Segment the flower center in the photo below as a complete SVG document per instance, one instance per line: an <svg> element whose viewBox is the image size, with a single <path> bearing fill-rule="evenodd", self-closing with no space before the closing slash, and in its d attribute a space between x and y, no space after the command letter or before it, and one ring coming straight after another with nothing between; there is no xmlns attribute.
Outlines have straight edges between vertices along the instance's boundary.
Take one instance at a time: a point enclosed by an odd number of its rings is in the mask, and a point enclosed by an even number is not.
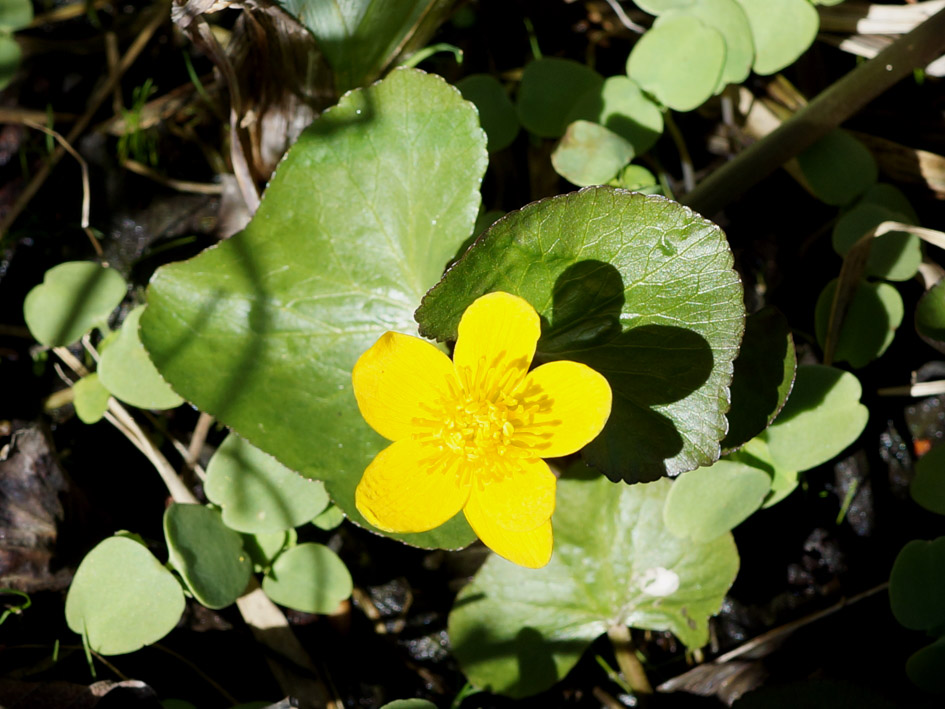
<svg viewBox="0 0 945 709"><path fill-rule="evenodd" d="M502 397L497 401L484 400L468 394L445 405L442 415L442 427L437 431L436 436L446 448L470 461L474 461L484 458L504 457L507 453L517 424L519 420L516 414L521 414L522 408L516 399Z"/></svg>

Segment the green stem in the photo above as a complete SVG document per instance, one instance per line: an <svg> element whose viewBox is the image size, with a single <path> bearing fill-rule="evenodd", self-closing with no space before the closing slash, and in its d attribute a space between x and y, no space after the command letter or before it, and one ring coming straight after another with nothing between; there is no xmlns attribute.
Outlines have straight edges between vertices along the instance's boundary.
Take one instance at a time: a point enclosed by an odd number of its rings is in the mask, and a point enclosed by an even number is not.
<svg viewBox="0 0 945 709"><path fill-rule="evenodd" d="M636 695L645 695L652 694L653 690L646 675L644 668L635 653L629 629L626 625L617 624L610 627L607 632L608 637L611 641L616 659L621 672Z"/></svg>
<svg viewBox="0 0 945 709"><path fill-rule="evenodd" d="M945 47L945 8L892 44L874 58L860 65L822 92L805 107L767 136L755 143L708 177L682 201L707 217L714 215L747 190L841 124L878 96L919 67L923 67L940 55Z"/></svg>

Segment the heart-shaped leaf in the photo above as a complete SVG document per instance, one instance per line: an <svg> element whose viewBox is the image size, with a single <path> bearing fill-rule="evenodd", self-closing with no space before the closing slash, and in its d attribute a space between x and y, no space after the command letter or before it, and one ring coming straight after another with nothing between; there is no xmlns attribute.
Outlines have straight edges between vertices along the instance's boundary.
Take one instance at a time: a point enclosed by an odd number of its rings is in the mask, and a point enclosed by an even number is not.
<svg viewBox="0 0 945 709"><path fill-rule="evenodd" d="M689 538L697 542L710 541L733 529L760 507L771 486L771 478L765 471L739 462L721 460L712 465L684 473L675 480L668 494L663 512L665 527L678 538Z"/></svg>
<svg viewBox="0 0 945 709"><path fill-rule="evenodd" d="M252 569L249 555L244 551L241 536L223 524L219 511L195 504L182 504L174 503L165 512L163 523L170 563L179 573L196 599L206 607L215 609L227 606L234 602L246 589Z"/></svg>
<svg viewBox="0 0 945 709"><path fill-rule="evenodd" d="M884 353L891 343L904 315L903 301L896 288L886 283L876 283L861 281L846 311L833 356L836 361L847 361L855 368L861 368ZM818 343L823 347L825 343L831 307L837 283L835 278L822 290L815 307L815 327Z"/></svg>
<svg viewBox="0 0 945 709"><path fill-rule="evenodd" d="M327 614L334 612L339 604L351 595L353 585L349 571L339 557L329 548L321 544L303 543L290 549L278 556L268 574L264 577L262 587L267 596L276 603L302 612Z"/></svg>
<svg viewBox="0 0 945 709"><path fill-rule="evenodd" d="M536 60L528 64L524 69L517 99L516 107L520 121L527 130L540 137L557 138L563 135L569 122L569 115L583 95L593 91L599 91L603 84L603 77L591 68L572 60L549 57Z"/></svg>
<svg viewBox="0 0 945 709"><path fill-rule="evenodd" d="M694 0L691 4L678 8L677 12L693 15L710 27L718 31L725 41L725 60L719 82L716 87L716 94L728 84L738 84L744 81L750 73L755 54L751 30L745 10L734 0Z"/></svg>
<svg viewBox="0 0 945 709"><path fill-rule="evenodd" d="M607 377L615 395L612 413L603 433L583 450L585 459L614 478L631 482L672 475L716 461L727 425L724 414L729 405L728 386L743 327L744 311L740 281L732 268L732 257L721 229L684 207L667 199L600 187L539 201L504 217L483 234L425 298L416 315L423 333L443 341L455 339L461 314L479 295L498 290L520 295L534 305L544 321L537 354L539 361L574 360L587 364Z"/></svg>
<svg viewBox="0 0 945 709"><path fill-rule="evenodd" d="M729 424L728 433L721 444L724 451L737 448L760 433L772 422L786 402L793 384L796 366L796 357L790 328L786 319L777 309L770 306L748 317L738 357L735 361L731 392L731 407L726 416Z"/></svg>
<svg viewBox="0 0 945 709"><path fill-rule="evenodd" d="M747 442L742 448L726 456L723 460L728 460L750 466L766 472L770 479L770 488L761 507L766 508L773 506L789 495L799 484L799 475L798 471L780 466L773 459L765 439L760 436Z"/></svg>
<svg viewBox="0 0 945 709"><path fill-rule="evenodd" d="M161 639L175 627L184 609L184 595L180 585L171 573L139 542L127 537L115 536L101 542L85 556L75 574L66 599L65 614L70 629L87 638L90 649L105 655L129 653Z"/></svg>
<svg viewBox="0 0 945 709"><path fill-rule="evenodd" d="M813 42L819 27L819 16L816 10L808 0L738 0L748 18L751 29L755 50L754 71L762 75L774 74L792 63L804 53Z"/></svg>
<svg viewBox="0 0 945 709"><path fill-rule="evenodd" d="M725 41L720 33L695 16L682 13L666 13L635 44L628 58L626 70L629 77L666 106L679 111L688 111L696 108L713 95L719 85L725 63L726 50Z"/></svg>
<svg viewBox="0 0 945 709"><path fill-rule="evenodd" d="M124 279L114 270L92 262L67 262L51 268L45 273L43 283L33 288L26 296L23 307L24 317L32 335L41 343L48 346L63 346L72 344L94 327L106 325L109 315L125 296L126 286Z"/></svg>
<svg viewBox="0 0 945 709"><path fill-rule="evenodd" d="M794 386L786 404L774 422L760 437L767 443L772 458L776 465L786 470L804 471L828 461L840 453L858 438L866 424L869 413L867 408L859 402L862 391L860 383L852 373L821 365L798 366Z"/></svg>
<svg viewBox="0 0 945 709"><path fill-rule="evenodd" d="M296 527L311 520L328 506L329 500L323 483L300 476L235 434L230 434L217 450L208 464L205 491L208 499L222 508L222 518L227 527L242 532L254 534L280 532Z"/></svg>
<svg viewBox="0 0 945 709"><path fill-rule="evenodd" d="M102 384L117 398L128 404L147 409L168 409L175 408L183 403L183 399L175 393L158 372L141 343L139 335L139 322L146 306L139 306L128 313L116 338L102 353L98 371Z"/></svg>
<svg viewBox="0 0 945 709"><path fill-rule="evenodd" d="M557 172L575 185L582 186L605 184L615 176L634 156L633 146L622 137L600 125L582 120L578 120L570 124L551 157L552 164Z"/></svg>
<svg viewBox="0 0 945 709"><path fill-rule="evenodd" d="M325 482L330 496L355 523L368 525L354 507L354 490L366 466L387 443L364 423L352 393L350 372L357 358L386 331L417 332L411 314L464 239L471 233L479 205L478 187L488 159L475 108L438 77L415 70L397 70L372 87L350 93L307 128L279 166L252 221L244 231L191 260L159 269L150 285L141 336L159 370L179 393L294 471ZM463 547L475 538L461 514L432 532L398 537L422 546Z"/></svg>
<svg viewBox="0 0 945 709"><path fill-rule="evenodd" d="M550 564L539 570L524 569L493 554L459 595L449 618L450 643L464 673L476 687L516 697L531 695L550 687L570 670L590 643L615 623L638 628L673 631L688 647L699 647L708 640L707 618L716 613L738 570L738 555L730 533L703 544L670 535L663 522L663 507L672 482L665 479L645 484L618 487L579 465L558 483L558 504L553 517L555 548Z"/></svg>
<svg viewBox="0 0 945 709"><path fill-rule="evenodd" d="M912 630L939 631L945 626L945 605L941 601L945 588L945 537L940 537L932 541L914 540L909 542L899 551L890 574L889 595L892 612L900 624Z"/></svg>

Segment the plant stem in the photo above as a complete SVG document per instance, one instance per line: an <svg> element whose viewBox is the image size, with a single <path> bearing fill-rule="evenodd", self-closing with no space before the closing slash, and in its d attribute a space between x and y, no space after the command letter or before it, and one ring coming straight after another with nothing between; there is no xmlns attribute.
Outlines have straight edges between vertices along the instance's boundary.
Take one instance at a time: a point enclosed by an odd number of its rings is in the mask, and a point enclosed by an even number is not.
<svg viewBox="0 0 945 709"><path fill-rule="evenodd" d="M653 694L653 690L650 684L643 667L635 653L629 629L625 624L615 624L608 629L607 634L612 644L616 660L623 676L637 695Z"/></svg>
<svg viewBox="0 0 945 709"><path fill-rule="evenodd" d="M874 58L858 66L825 90L774 131L748 148L708 177L682 201L705 216L714 215L751 187L862 109L865 105L911 73L916 67L923 67L938 57L945 48L945 8L892 44Z"/></svg>

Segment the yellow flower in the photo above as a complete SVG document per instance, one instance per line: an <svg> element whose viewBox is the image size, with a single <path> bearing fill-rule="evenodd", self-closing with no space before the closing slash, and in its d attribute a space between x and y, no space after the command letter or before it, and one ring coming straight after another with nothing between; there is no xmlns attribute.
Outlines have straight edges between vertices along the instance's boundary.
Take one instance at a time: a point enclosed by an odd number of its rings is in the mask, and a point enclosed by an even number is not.
<svg viewBox="0 0 945 709"><path fill-rule="evenodd" d="M389 532L424 532L443 524L461 510L478 537L496 553L523 566L538 568L549 562L553 546L551 520L555 504L556 478L542 458L563 456L577 451L599 435L610 414L612 397L608 381L590 367L571 361L555 361L528 372L540 334L540 317L526 300L501 291L478 298L462 315L453 361L425 340L388 331L360 357L353 370L353 388L362 416L377 433L394 442L376 456L366 469L356 491L356 507L372 525Z"/></svg>

